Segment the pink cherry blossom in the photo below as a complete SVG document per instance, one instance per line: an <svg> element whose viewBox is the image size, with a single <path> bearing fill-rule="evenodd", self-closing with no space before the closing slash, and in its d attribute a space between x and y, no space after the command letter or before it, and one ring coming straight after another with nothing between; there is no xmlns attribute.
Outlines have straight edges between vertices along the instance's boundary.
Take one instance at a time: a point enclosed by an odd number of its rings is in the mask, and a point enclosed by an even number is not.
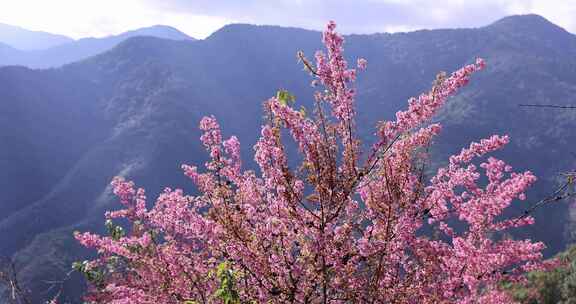
<svg viewBox="0 0 576 304"><path fill-rule="evenodd" d="M178 189L166 188L148 210L144 191L122 178L115 178L111 186L125 208L105 214L109 220L124 219L132 225L125 230L108 221L109 237L80 232L75 236L82 245L97 250L98 257L85 265L83 269L91 283L85 300L92 303L222 303L226 292L233 303L509 303L513 300L499 288L501 280L522 281L525 272L550 266L541 262L544 243L505 238L501 232L534 223L533 217L503 218L501 213L511 205L525 199L525 191L537 180L531 172L516 173L503 161L486 155L505 146L510 138L495 135L466 147L431 177L427 176L427 149L441 130L440 124L428 124L437 111L486 64L480 59L449 75L440 73L430 91L408 101L408 110L397 112L395 120L381 123L370 151L362 151L356 128L354 107L356 70L349 68L343 54L344 38L335 32L336 24L330 21L323 36L326 52L317 52L315 68L304 62L323 89L315 94L315 114L309 117L278 98L271 98L264 104L269 117L254 148L254 157L260 172L243 171L239 141L235 136L223 141L219 124L214 117L205 117L200 121L201 141L210 157L202 173L196 166L182 165L184 172L198 188L200 195L191 196ZM302 155L299 167L290 167L286 152L290 136ZM225 283L216 274L223 264L230 276ZM367 60L358 59L358 70L366 70Z"/></svg>

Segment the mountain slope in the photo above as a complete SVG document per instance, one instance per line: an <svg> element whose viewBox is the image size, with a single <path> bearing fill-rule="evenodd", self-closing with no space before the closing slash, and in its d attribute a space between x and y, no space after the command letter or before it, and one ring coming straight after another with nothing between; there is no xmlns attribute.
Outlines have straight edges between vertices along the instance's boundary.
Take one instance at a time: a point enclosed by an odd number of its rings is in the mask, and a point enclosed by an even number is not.
<svg viewBox="0 0 576 304"><path fill-rule="evenodd" d="M13 63L18 61L21 56L22 56L23 52L12 47L6 44L0 42L0 58L4 58L1 60L7 64L5 65L9 65Z"/></svg>
<svg viewBox="0 0 576 304"><path fill-rule="evenodd" d="M195 39L185 34L173 27L168 26L164 25L153 25L155 26L146 27L135 30L125 32L116 36L109 37L109 39L118 39L118 41L124 40L131 37L142 36L148 36L160 38L164 39L179 40L193 40Z"/></svg>
<svg viewBox="0 0 576 304"><path fill-rule="evenodd" d="M46 49L15 53L0 57L0 66L5 65L20 65L32 68L44 68L57 67L93 56L111 49L120 43L130 38L138 36L148 36L166 39L177 40L195 40L174 28L167 26L157 25L126 32L118 35L99 38L86 38L66 43Z"/></svg>
<svg viewBox="0 0 576 304"><path fill-rule="evenodd" d="M14 255L38 301L45 295L38 291L48 289L42 279L58 279L68 271L70 262L87 254L71 240L73 230L103 230L103 210L119 207L107 186L113 175L124 175L147 189L151 201L166 186L183 188L192 194L195 190L178 169L181 163L201 164L207 159L198 140L200 134L197 125L202 116L214 114L221 123L225 136L236 134L242 142L242 153L246 167L254 167L252 146L256 141L262 116L261 103L282 87L297 95L297 104L310 108L313 90L295 55L300 49L310 56L321 46L318 32L267 26L229 25L202 41L179 41L142 37L130 38L108 52L59 69L42 71L13 67L0 69L0 137L3 141L0 159L11 160L0 164L0 187L9 190L0 200L0 255ZM510 17L480 29L439 30L394 34L357 35L347 36L346 51L349 58L364 57L369 61L368 70L358 76L359 133L369 139L377 120L393 118L397 110L405 108L407 99L427 89L439 70L451 71L481 56L487 60L488 68L474 77L470 85L454 98L438 118L445 128L432 152L436 166L470 142L497 133L509 133L513 141L507 149L496 154L510 162L518 170L532 169L541 179L528 197L540 198L554 187L556 172L573 168L575 160L569 152L574 150L576 113L521 109L518 104L574 103L576 87L576 38L537 15ZM570 239L570 221L566 204L559 203L538 211L536 228L518 232L519 236L531 235L548 243L550 254L562 249ZM73 301L78 295L79 281L66 282L65 293ZM519 205L514 212L519 213L526 207Z"/></svg>
<svg viewBox="0 0 576 304"><path fill-rule="evenodd" d="M73 41L73 39L62 35L58 35L40 31L32 31L19 27L0 23L0 42L4 43L20 50L34 50L45 49Z"/></svg>

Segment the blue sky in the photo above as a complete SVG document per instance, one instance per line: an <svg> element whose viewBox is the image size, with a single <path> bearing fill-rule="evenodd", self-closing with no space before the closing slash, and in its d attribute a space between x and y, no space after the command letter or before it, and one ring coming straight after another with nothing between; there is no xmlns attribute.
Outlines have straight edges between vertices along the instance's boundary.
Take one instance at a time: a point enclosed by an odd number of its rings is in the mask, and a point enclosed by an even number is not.
<svg viewBox="0 0 576 304"><path fill-rule="evenodd" d="M407 31L425 28L477 27L488 24L506 15L533 13L539 14L570 31L576 34L576 0L0 0L0 23L16 25L35 30L40 30L67 35L74 38L115 34L131 29L158 24L171 25L197 38L204 38L225 24L236 23L270 24L299 27L311 29L321 29L327 20L334 19L339 25L339 29L346 33L363 33Z"/></svg>

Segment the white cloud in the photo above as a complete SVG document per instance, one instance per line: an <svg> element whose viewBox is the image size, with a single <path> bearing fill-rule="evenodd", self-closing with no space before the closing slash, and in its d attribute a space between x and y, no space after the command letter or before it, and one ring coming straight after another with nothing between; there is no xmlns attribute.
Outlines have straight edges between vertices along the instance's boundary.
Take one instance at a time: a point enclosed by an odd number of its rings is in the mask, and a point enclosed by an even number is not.
<svg viewBox="0 0 576 304"><path fill-rule="evenodd" d="M576 1L572 0L557 1L545 0L530 0L526 8L526 12L539 14L545 17L552 22L557 24L574 33L576 33Z"/></svg>
<svg viewBox="0 0 576 304"><path fill-rule="evenodd" d="M242 22L261 24L273 24L317 29L321 29L327 20L334 19L340 24L340 29L345 32L365 33L379 31L401 31L425 28L476 27L488 24L502 17L512 14L535 13L540 15L576 34L576 0L0 0L0 22L22 26L28 28L63 34L76 38L88 36L100 36L119 33L131 29L158 24L171 25L197 38L203 38L227 23Z"/></svg>
<svg viewBox="0 0 576 304"><path fill-rule="evenodd" d="M119 33L128 30L151 25L162 24L173 26L196 38L203 38L218 28L231 22L224 17L196 15L184 12L162 11L139 0L5 0L0 0L0 22L24 27L29 29L46 31L66 35L75 38L91 36L96 37Z"/></svg>

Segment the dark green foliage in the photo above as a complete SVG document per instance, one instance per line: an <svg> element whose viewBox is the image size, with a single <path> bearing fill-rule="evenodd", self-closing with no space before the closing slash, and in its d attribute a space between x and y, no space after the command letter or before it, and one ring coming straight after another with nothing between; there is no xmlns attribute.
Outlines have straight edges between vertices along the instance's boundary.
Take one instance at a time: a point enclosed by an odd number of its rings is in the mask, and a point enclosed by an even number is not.
<svg viewBox="0 0 576 304"><path fill-rule="evenodd" d="M91 268L88 263L88 261L84 261L82 262L75 262L72 264L72 268L76 271L77 271L83 274L87 281L94 285L95 286L102 286L104 283L104 272L100 269L96 268L96 269Z"/></svg>
<svg viewBox="0 0 576 304"><path fill-rule="evenodd" d="M524 286L513 284L505 284L505 286L514 296L517 301L524 304L576 304L576 245L558 255L559 258L566 263L562 266L551 271L541 272L533 272L528 275L528 283Z"/></svg>
<svg viewBox="0 0 576 304"><path fill-rule="evenodd" d="M108 232L108 233L112 239L117 241L118 240L125 235L124 229L120 226L116 225L113 224L112 220L108 219L105 223L105 226Z"/></svg>
<svg viewBox="0 0 576 304"><path fill-rule="evenodd" d="M227 262L222 262L216 270L216 275L220 284L219 288L215 291L214 297L218 298L225 304L240 304L240 298L237 290L236 289L236 282L235 273L231 270Z"/></svg>

